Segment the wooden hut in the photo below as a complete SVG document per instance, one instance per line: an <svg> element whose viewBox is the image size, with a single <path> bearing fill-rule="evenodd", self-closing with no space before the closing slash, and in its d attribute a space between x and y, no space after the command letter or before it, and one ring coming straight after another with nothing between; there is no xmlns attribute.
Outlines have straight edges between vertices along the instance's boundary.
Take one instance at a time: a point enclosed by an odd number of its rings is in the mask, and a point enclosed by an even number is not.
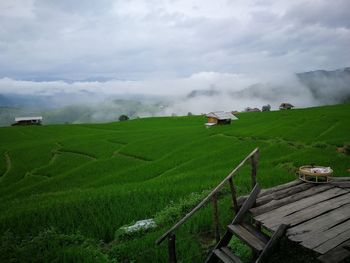
<svg viewBox="0 0 350 263"><path fill-rule="evenodd" d="M292 104L288 103L281 103L281 105L279 107L280 110L288 109L292 109L294 106Z"/></svg>
<svg viewBox="0 0 350 263"><path fill-rule="evenodd" d="M206 124L205 124L207 127L219 124L230 124L232 120L237 120L238 118L229 112L219 111L215 112L211 112L206 115L206 116L208 119Z"/></svg>
<svg viewBox="0 0 350 263"><path fill-rule="evenodd" d="M13 126L28 125L41 125L43 119L40 115L39 117L16 117L15 119L15 123L11 125Z"/></svg>
<svg viewBox="0 0 350 263"><path fill-rule="evenodd" d="M261 112L261 110L257 108L252 108L248 107L244 110L247 112Z"/></svg>

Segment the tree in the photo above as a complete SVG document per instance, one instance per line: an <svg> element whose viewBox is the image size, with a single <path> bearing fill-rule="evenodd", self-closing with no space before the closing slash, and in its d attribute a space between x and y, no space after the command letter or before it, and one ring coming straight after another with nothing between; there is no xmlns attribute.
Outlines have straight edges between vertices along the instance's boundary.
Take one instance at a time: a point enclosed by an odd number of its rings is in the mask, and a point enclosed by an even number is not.
<svg viewBox="0 0 350 263"><path fill-rule="evenodd" d="M264 105L262 108L262 111L270 111L271 107L269 104L268 105Z"/></svg>
<svg viewBox="0 0 350 263"><path fill-rule="evenodd" d="M194 115L190 112L188 112L187 116L191 116Z"/></svg>
<svg viewBox="0 0 350 263"><path fill-rule="evenodd" d="M119 116L119 121L125 121L129 120L129 117L127 115L123 114Z"/></svg>

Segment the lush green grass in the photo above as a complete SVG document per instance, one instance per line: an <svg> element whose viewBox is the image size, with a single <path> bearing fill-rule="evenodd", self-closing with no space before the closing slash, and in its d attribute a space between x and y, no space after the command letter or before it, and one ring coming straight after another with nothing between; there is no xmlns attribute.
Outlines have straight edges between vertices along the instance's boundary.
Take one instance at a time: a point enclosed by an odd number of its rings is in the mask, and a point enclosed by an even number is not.
<svg viewBox="0 0 350 263"><path fill-rule="evenodd" d="M195 204L205 191L214 187L250 152L256 147L260 147L260 157L258 179L264 188L294 180L296 167L311 163L333 167L336 176L349 176L350 157L335 150L350 142L350 104L286 111L238 114L239 120L229 125L204 129L205 118L201 116L139 119L131 121L105 124L73 125L57 125L36 127L9 127L0 129L0 229L2 262L15 258L22 260L37 256L37 249L44 251L44 262L56 259L60 262L80 261L85 262L128 261L147 262L166 261L166 246L155 247L154 242L170 225ZM207 247L213 244L211 207L207 207L198 213L181 228L177 236L177 246L180 260L184 262L198 262L205 257ZM138 220L154 217L158 220L159 227L151 231L125 237L116 235L117 229ZM249 166L244 166L234 179L240 194L248 193L250 187ZM222 230L232 217L229 198L224 194L219 206ZM237 242L232 245L245 257L249 258ZM10 158L10 163L5 159L6 152Z"/></svg>

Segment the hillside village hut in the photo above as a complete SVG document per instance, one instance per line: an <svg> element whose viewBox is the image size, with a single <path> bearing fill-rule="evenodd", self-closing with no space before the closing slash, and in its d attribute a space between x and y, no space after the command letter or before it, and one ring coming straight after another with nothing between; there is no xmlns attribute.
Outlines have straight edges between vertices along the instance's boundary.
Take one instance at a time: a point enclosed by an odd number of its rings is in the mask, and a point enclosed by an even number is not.
<svg viewBox="0 0 350 263"><path fill-rule="evenodd" d="M288 109L292 109L294 106L292 104L288 103L281 103L280 107L278 108L281 110Z"/></svg>
<svg viewBox="0 0 350 263"><path fill-rule="evenodd" d="M261 110L257 108L252 108L248 107L244 110L247 112L261 112Z"/></svg>
<svg viewBox="0 0 350 263"><path fill-rule="evenodd" d="M232 120L237 120L238 118L229 112L219 111L215 112L212 112L206 115L206 116L208 119L206 124L204 125L208 127L219 124L230 124Z"/></svg>
<svg viewBox="0 0 350 263"><path fill-rule="evenodd" d="M13 126L28 125L41 125L43 119L40 115L39 117L16 117L15 119L15 123L11 125Z"/></svg>

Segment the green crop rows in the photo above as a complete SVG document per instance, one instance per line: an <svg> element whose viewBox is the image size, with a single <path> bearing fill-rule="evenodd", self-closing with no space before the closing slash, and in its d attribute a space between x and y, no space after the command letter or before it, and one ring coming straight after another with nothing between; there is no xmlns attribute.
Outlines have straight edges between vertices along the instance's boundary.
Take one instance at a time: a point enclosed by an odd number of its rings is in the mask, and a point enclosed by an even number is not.
<svg viewBox="0 0 350 263"><path fill-rule="evenodd" d="M249 153L256 147L260 148L258 181L265 188L290 181L295 178L295 169L301 165L313 163L333 167L336 176L349 176L350 156L336 150L350 143L350 104L341 105L286 111L255 113L242 113L238 115L239 120L229 125L204 129L204 116L148 118L116 123L80 125L56 125L36 127L8 127L0 129L0 262L53 262L161 262L167 261L166 244L157 247L153 243L161 234L200 200L206 192L214 187ZM214 241L212 231L212 208L208 206L197 214L182 227L177 234L178 258L184 262L199 262L204 259L208 248ZM153 230L126 236L117 234L120 227L146 218L155 218L159 226ZM249 166L244 166L235 179L239 194L246 194L250 188ZM222 230L232 217L229 198L223 196L219 203ZM249 254L233 243L233 250L249 259ZM290 262L298 262L293 256Z"/></svg>

